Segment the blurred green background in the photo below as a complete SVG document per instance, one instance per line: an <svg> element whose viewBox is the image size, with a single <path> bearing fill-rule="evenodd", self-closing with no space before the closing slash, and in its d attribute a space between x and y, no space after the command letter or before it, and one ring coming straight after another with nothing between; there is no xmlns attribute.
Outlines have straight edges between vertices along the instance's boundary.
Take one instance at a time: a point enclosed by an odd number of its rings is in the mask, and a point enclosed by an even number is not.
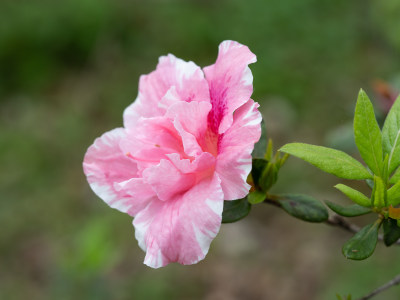
<svg viewBox="0 0 400 300"><path fill-rule="evenodd" d="M258 58L258 62L251 66L254 76L254 99L259 102L269 131L277 146L294 141L303 141L345 149L356 155L351 135L351 121L358 91L362 86L375 101L376 108L384 115L388 89L397 90L400 76L400 2L396 0L336 0L286 0L278 1L256 0L191 0L130 1L116 0L1 0L0 8L0 299L305 299L335 299L335 293L359 296L384 283L400 271L399 248L385 248L381 243L372 258L361 262L348 261L341 255L341 245L351 236L339 229L301 222L270 206L256 205L245 221L223 226L205 260L194 266L171 265L155 271L142 264L144 255L137 245L130 217L108 208L90 189L82 172L82 160L87 147L103 132L122 125L122 111L136 98L138 77L153 70L159 56L170 53L204 67L215 62L218 44L224 39L232 39L248 45ZM292 157L281 173L275 192L306 192L322 200L347 201L331 187L339 181ZM373 299L400 299L400 288L397 287ZM367 219L359 218L354 221L362 225Z"/></svg>

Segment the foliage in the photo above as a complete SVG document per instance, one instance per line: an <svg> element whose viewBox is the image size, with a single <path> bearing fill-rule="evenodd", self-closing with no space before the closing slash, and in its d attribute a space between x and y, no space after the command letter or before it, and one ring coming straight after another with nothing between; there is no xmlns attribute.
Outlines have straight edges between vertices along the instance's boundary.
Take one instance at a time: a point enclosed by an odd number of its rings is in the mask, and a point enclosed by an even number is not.
<svg viewBox="0 0 400 300"><path fill-rule="evenodd" d="M242 199L229 201L224 201L224 205L222 217L222 222L225 223L232 223L238 221L242 219L248 215L251 209L251 206L246 197Z"/></svg>
<svg viewBox="0 0 400 300"><path fill-rule="evenodd" d="M384 125L382 134L376 119L372 104L364 91L360 90L356 106L354 120L354 131L355 141L360 153L366 164L370 173L358 162L343 152L334 149L304 144L294 143L283 146L280 151L296 156L310 163L324 171L345 179L369 179L373 176L372 190L370 199L357 190L342 184L334 186L341 191L356 204L346 208L331 202L327 202L328 206L338 214L348 217L352 217L368 213L373 211L378 214L378 220L372 224L366 226L357 233L343 247L343 253L346 258L358 260L368 258L374 251L378 238L378 232L384 218L384 239L387 246L391 245L399 239L396 219L400 219L400 215L392 205L397 205L400 197L400 182L391 181L392 174L400 165L400 159L398 159L400 126L399 122L400 118L400 95L396 100L387 117Z"/></svg>
<svg viewBox="0 0 400 300"><path fill-rule="evenodd" d="M253 260L259 259L260 270L244 267L231 257L221 256L218 251L213 252L215 268L239 267L242 273L241 284L234 285L236 277L195 267L190 271L172 268L148 274L135 254L134 241L128 219L111 213L112 222L105 216L111 216L104 205L98 204L83 180L80 161L91 140L113 124L121 123L120 110L135 99L138 76L151 70L157 56L170 52L187 59L195 59L210 65L215 54L215 45L227 38L238 40L253 46L260 63L253 67L255 84L254 99L266 109L277 97L285 114L279 115L278 124L271 118L265 120L277 145L292 140L323 141L326 129L341 124L348 115L349 97L361 85L368 87L375 78L391 79L396 76L400 62L398 54L398 17L395 0L371 1L319 1L315 0L270 2L262 1L131 1L115 0L19 1L5 0L0 2L0 161L3 171L0 175L0 222L4 228L0 245L1 268L0 299L67 299L71 298L100 299L201 299L214 289L226 290L223 283L232 282L236 293L260 299L259 289L254 288L254 276L264 278L271 268L270 261L262 263L265 253L264 242L256 247L249 244ZM378 283L376 273L394 267L397 253L390 249L391 256L377 256L363 265L349 267L332 256L286 291L297 297L307 297L305 279L317 285L321 277L344 290L359 291ZM78 233L98 222L106 224L113 232L104 239L116 246L109 250L117 261L110 267L100 254L98 268L90 267L96 275L83 279L61 270L67 256L70 263L80 251ZM289 163L271 189L281 190L284 186L307 191L311 180L314 184L315 195L320 195L329 178L317 175L308 169L293 169ZM315 251L294 251L288 246L270 254L278 261L289 256L293 263L301 261L304 266ZM261 218L253 211L250 224L280 230L282 222L270 222L270 218ZM282 281L293 272L292 264L280 264L280 272L268 275ZM331 299L334 292L324 289L314 289L315 299ZM304 239L304 226L291 226L291 234ZM265 244L268 249L276 242L276 236L268 234ZM278 290L271 280L262 288L270 293ZM394 185L400 178L399 168L389 180ZM287 221L287 214L275 214L274 219ZM323 238L318 230L309 229L314 236ZM337 236L328 236L332 243L341 239ZM398 299L396 290L386 298ZM321 244L315 252L326 252ZM333 263L337 268L325 272ZM186 288L173 289L179 284Z"/></svg>

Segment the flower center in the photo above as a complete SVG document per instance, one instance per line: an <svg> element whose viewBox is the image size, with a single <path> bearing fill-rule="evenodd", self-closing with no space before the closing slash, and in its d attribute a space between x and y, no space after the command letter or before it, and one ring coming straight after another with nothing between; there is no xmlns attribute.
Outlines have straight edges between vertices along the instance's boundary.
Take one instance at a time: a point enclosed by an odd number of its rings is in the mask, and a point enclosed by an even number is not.
<svg viewBox="0 0 400 300"><path fill-rule="evenodd" d="M206 152L208 152L211 153L215 158L218 154L218 145L219 135L213 131L209 126L206 132L205 131L204 144L205 142L203 149Z"/></svg>

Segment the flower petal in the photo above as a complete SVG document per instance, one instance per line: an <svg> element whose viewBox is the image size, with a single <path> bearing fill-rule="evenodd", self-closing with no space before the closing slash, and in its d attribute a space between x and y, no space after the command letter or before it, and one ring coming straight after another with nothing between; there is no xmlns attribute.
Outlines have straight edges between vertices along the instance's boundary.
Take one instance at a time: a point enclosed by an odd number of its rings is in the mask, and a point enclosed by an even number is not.
<svg viewBox="0 0 400 300"><path fill-rule="evenodd" d="M174 153L184 153L184 150L182 140L170 119L165 117L156 117L152 118L140 118L137 123L136 127L127 132L126 138L122 139L120 144L123 151L133 158L138 162L139 168L144 164L141 162L152 162L152 164L158 164L160 160L166 158L165 154Z"/></svg>
<svg viewBox="0 0 400 300"><path fill-rule="evenodd" d="M173 198L185 192L189 189L195 184L196 180L196 176L194 173L190 173L184 174L179 170L168 160L162 159L160 163L156 165L146 168L143 172L143 177L151 186L156 193L159 199L163 201L173 201Z"/></svg>
<svg viewBox="0 0 400 300"><path fill-rule="evenodd" d="M246 103L235 111L232 125L223 135L219 145L219 152L217 160L216 171L219 175L221 179L221 184L224 194L224 200L231 200L243 198L247 195L250 187L246 182L249 173L252 165L252 159L251 154L255 143L259 140L261 133L261 128L260 124L262 119L261 115L257 108L260 106L251 99Z"/></svg>
<svg viewBox="0 0 400 300"><path fill-rule="evenodd" d="M204 72L209 85L211 102L213 107L209 117L209 123L214 132L219 133L223 133L231 126L233 119L233 112L242 105L248 101L253 91L252 81L253 81L252 73L248 67L249 64L256 62L256 56L250 51L248 47L233 41L225 41L220 44L218 57L215 64L204 68Z"/></svg>
<svg viewBox="0 0 400 300"><path fill-rule="evenodd" d="M156 194L149 184L142 178L131 178L131 179L118 183L114 183L114 188L118 191L124 193L132 198L126 204L130 206L127 212L129 215L134 216L140 211L144 209L152 200L157 199Z"/></svg>
<svg viewBox="0 0 400 300"><path fill-rule="evenodd" d="M154 201L144 210L137 215L133 222L135 229L135 235L142 247L147 252L144 263L150 267L157 268L164 266L172 262L178 262L181 264L193 264L203 259L207 253L211 242L218 232L221 224L221 217L223 206L223 194L220 187L220 181L217 175L213 177L202 181L181 197L178 198L173 201Z"/></svg>
<svg viewBox="0 0 400 300"><path fill-rule="evenodd" d="M135 162L127 157L121 150L119 146L119 141L127 135L123 128L118 128L105 133L95 141L88 149L84 157L83 166L84 172L91 187L94 192L111 207L127 213L131 207L132 198L123 191L120 191L115 188L114 184L136 177L137 171L137 167Z"/></svg>
<svg viewBox="0 0 400 300"><path fill-rule="evenodd" d="M160 57L156 70L147 75L141 76L139 82L139 92L135 101L124 110L124 126L128 129L133 128L140 117L154 117L164 115L165 111L165 105L159 104L162 99L172 87L175 87L170 92L176 96L166 98L170 101L176 98L176 101L184 101L188 102L195 101L205 101L209 102L209 94L207 82L202 71L197 65L192 62L186 62L170 54L167 56Z"/></svg>
<svg viewBox="0 0 400 300"><path fill-rule="evenodd" d="M209 177L211 176L215 169L215 165L216 159L211 153L204 152L198 156L192 161L188 159L181 159L179 155L175 153L167 155L171 162L178 170L184 174L195 173L197 178L196 181L201 181L205 177L203 173L208 173Z"/></svg>
<svg viewBox="0 0 400 300"><path fill-rule="evenodd" d="M200 155L204 151L201 146L203 140L207 129L207 117L211 109L211 104L206 102L193 102L189 103L185 102L180 102L171 106L167 111L166 116L173 120L174 126L181 136L185 152L187 155L192 156Z"/></svg>

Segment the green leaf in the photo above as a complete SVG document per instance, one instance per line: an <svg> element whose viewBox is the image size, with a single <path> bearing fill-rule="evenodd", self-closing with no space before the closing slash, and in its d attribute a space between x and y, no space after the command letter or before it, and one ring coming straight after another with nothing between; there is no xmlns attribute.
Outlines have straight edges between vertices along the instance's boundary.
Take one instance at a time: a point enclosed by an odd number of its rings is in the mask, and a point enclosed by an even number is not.
<svg viewBox="0 0 400 300"><path fill-rule="evenodd" d="M286 153L281 157L279 157L278 162L277 160L276 164L278 170L285 164L287 160L290 155Z"/></svg>
<svg viewBox="0 0 400 300"><path fill-rule="evenodd" d="M342 249L342 252L346 258L356 260L362 260L367 258L372 255L375 249L378 239L378 231L380 222L376 222L368 225L364 227L349 240L345 243Z"/></svg>
<svg viewBox="0 0 400 300"><path fill-rule="evenodd" d="M391 184L395 184L400 181L400 169L399 167L391 178L390 181Z"/></svg>
<svg viewBox="0 0 400 300"><path fill-rule="evenodd" d="M261 130L262 128L261 135L261 136L258 142L254 145L254 149L252 153L252 157L255 158L264 158L267 148L267 135L266 128L264 120L262 120L261 125Z"/></svg>
<svg viewBox="0 0 400 300"><path fill-rule="evenodd" d="M400 181L397 182L397 183L390 188L387 192L387 201L389 205L391 205L395 206L399 204L400 204Z"/></svg>
<svg viewBox="0 0 400 300"><path fill-rule="evenodd" d="M378 175L382 175L382 161L383 157L382 144L382 137L380 129L375 117L374 109L371 102L365 92L361 89L358 96L355 112L354 121L354 126L355 142L363 159L373 172Z"/></svg>
<svg viewBox="0 0 400 300"><path fill-rule="evenodd" d="M268 161L264 159L253 159L252 164L252 169L251 173L255 187L263 191L268 191L271 187L277 180L278 170L275 164Z"/></svg>
<svg viewBox="0 0 400 300"><path fill-rule="evenodd" d="M224 204L222 216L222 223L232 223L240 220L248 215L251 209L251 206L247 200L247 196L245 198L237 200L228 201L224 201Z"/></svg>
<svg viewBox="0 0 400 300"><path fill-rule="evenodd" d="M357 190L354 189L343 184L337 184L335 187L348 197L351 200L357 204L362 206L369 207L371 206L371 200L366 196L362 193Z"/></svg>
<svg viewBox="0 0 400 300"><path fill-rule="evenodd" d="M389 166L388 164L389 162L389 156L390 155L386 154L384 159L383 162L382 178L384 182L387 182L389 177L389 168L388 170Z"/></svg>
<svg viewBox="0 0 400 300"><path fill-rule="evenodd" d="M390 246L398 241L400 237L400 227L397 226L397 220L392 219L388 218L390 219L385 219L383 222L384 238L384 242L386 246Z"/></svg>
<svg viewBox="0 0 400 300"><path fill-rule="evenodd" d="M387 192L386 187L384 183L380 177L376 176L374 176L374 188L372 192L372 194L371 201L373 206L379 208L386 207L387 205Z"/></svg>
<svg viewBox="0 0 400 300"><path fill-rule="evenodd" d="M389 154L389 175L400 165L400 95L393 105L386 118L382 131L382 138L383 148L384 154Z"/></svg>
<svg viewBox="0 0 400 300"><path fill-rule="evenodd" d="M329 201L325 201L326 205L332 210L338 214L342 216L349 217L353 217L363 215L372 212L371 209L355 204L347 207L344 207L335 203Z"/></svg>
<svg viewBox="0 0 400 300"><path fill-rule="evenodd" d="M260 159L256 158L252 160L252 168L251 173L253 180L254 183L257 188L259 188L259 186L260 178L264 170L268 165L268 161L264 159Z"/></svg>
<svg viewBox="0 0 400 300"><path fill-rule="evenodd" d="M374 181L371 179L367 179L366 182L368 186L371 190L374 188Z"/></svg>
<svg viewBox="0 0 400 300"><path fill-rule="evenodd" d="M268 140L267 149L265 153L265 158L270 161L272 160L273 156L273 140L271 139Z"/></svg>
<svg viewBox="0 0 400 300"><path fill-rule="evenodd" d="M349 179L368 179L373 177L371 175L362 164L347 154L341 151L329 148L307 144L301 143L290 143L282 147L279 151L284 152L302 159L324 171L342 178Z"/></svg>
<svg viewBox="0 0 400 300"><path fill-rule="evenodd" d="M262 203L266 198L266 193L261 191L253 191L255 192L251 192L248 196L248 202L251 204L255 204Z"/></svg>
<svg viewBox="0 0 400 300"><path fill-rule="evenodd" d="M258 183L262 190L266 192L276 183L278 176L278 170L274 164L270 162L269 162L267 166L263 171L260 178Z"/></svg>
<svg viewBox="0 0 400 300"><path fill-rule="evenodd" d="M284 210L291 215L302 220L310 222L323 222L327 220L329 215L327 210L321 202L310 196L298 194L285 194L283 195L279 195L277 200L281 205Z"/></svg>

